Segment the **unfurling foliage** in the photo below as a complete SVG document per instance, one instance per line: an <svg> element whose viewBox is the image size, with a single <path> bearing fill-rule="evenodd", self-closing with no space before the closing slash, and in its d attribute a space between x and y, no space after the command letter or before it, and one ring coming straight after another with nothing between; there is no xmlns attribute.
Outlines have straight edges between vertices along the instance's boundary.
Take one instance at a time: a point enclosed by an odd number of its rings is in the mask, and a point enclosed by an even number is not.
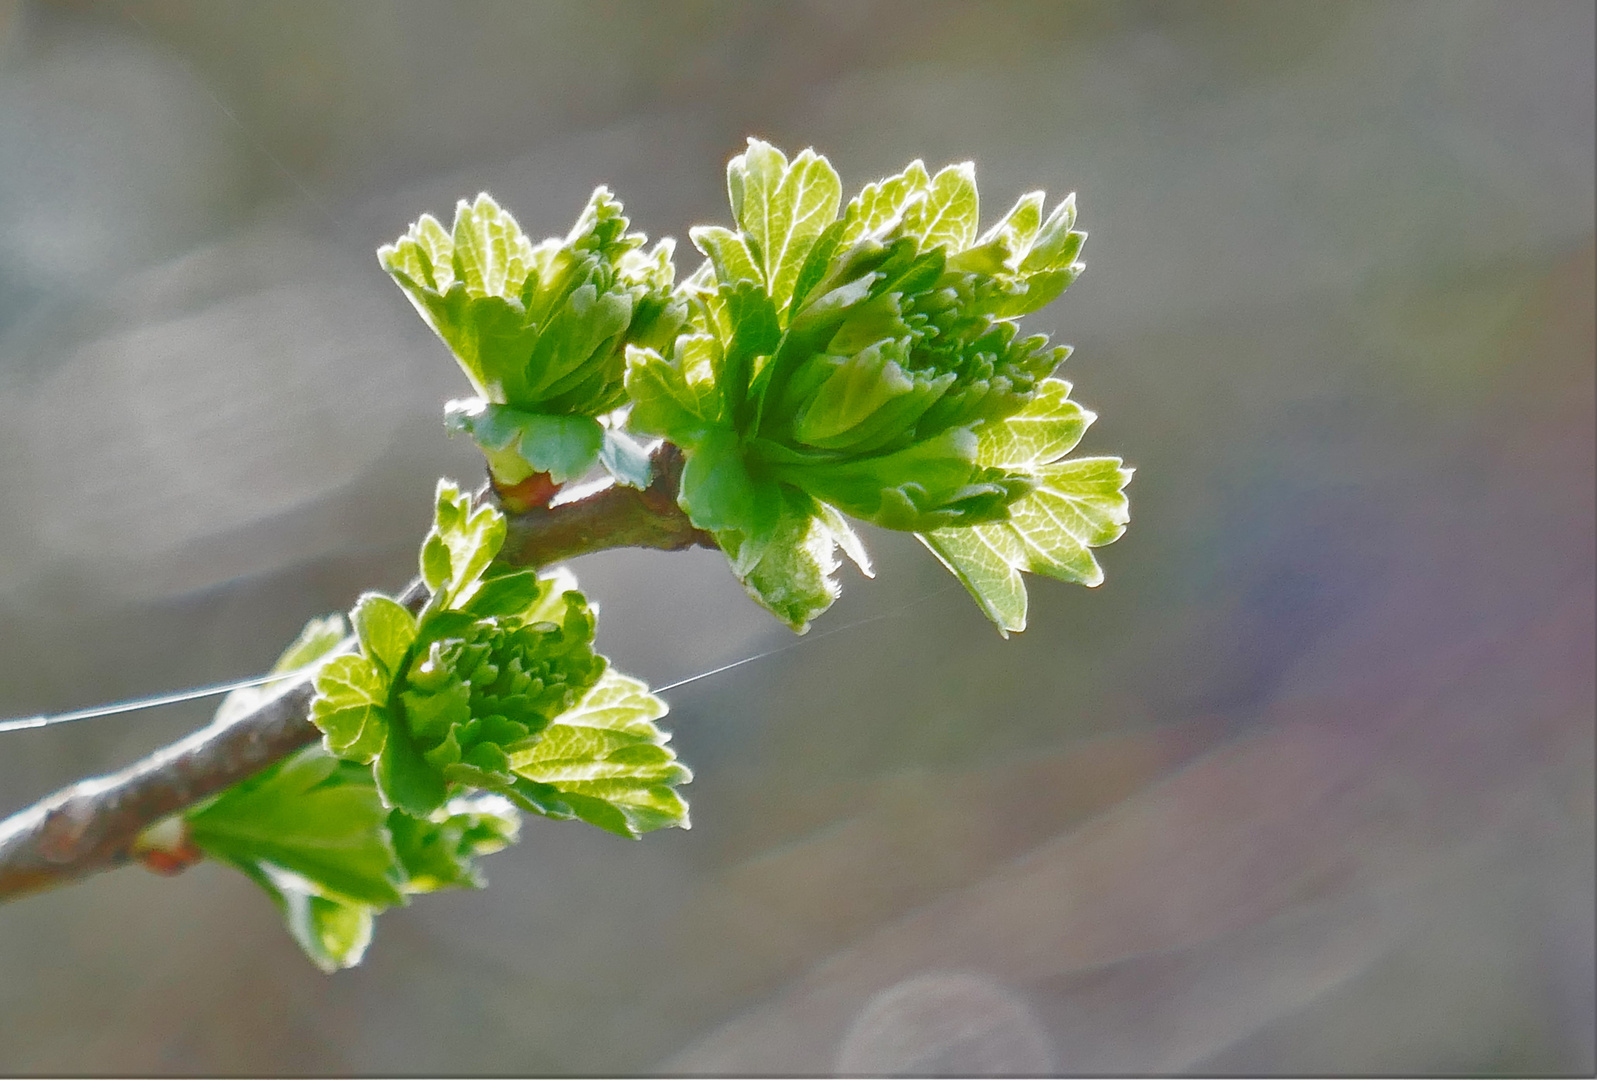
<svg viewBox="0 0 1597 1080"><path fill-rule="evenodd" d="M532 245L511 215L484 193L473 203L459 202L451 231L426 214L397 242L379 249L379 259L456 358L479 396L448 403L445 413L452 429L468 432L482 447L497 481L511 486L538 472L548 472L556 483L578 478L603 459L617 478L638 487L648 482L640 450L616 430L605 428L598 418L626 403L623 381L626 345L670 341L683 317L683 304L672 292L674 243L666 239L644 254L645 236L630 232L619 202L600 186L567 237Z"/></svg>
<svg viewBox="0 0 1597 1080"><path fill-rule="evenodd" d="M1026 627L1024 571L1095 586L1104 576L1092 552L1125 531L1129 471L1117 457L1068 457L1095 418L1053 373L1070 352L1018 323L1059 296L1082 271L1073 195L1049 207L1042 192L1028 193L983 233L973 165L929 171L918 161L847 200L831 163L809 149L791 159L756 138L727 166L732 224L695 227L690 236L706 261L679 282L669 239L648 250L608 190L599 187L567 236L535 244L489 195L458 203L452 229L425 215L378 257L468 376L476 396L446 405L447 426L476 440L499 492L530 482L547 498L602 467L615 482L646 489L654 479L644 440L665 439L684 455L676 501L695 527L713 536L748 594L799 633L838 596L839 548L868 576L871 563L849 519L913 533L956 575L1003 634ZM656 724L666 705L594 651L595 611L567 571L510 566L500 559L507 522L497 508L441 481L419 564L429 598L418 614L383 594L365 594L351 612L352 640L339 617L313 622L279 662L283 670L319 665L312 716L324 740L184 814L191 843L248 874L273 897L300 946L328 971L360 960L377 912L433 889L483 884L474 859L515 841L521 812L585 821L625 837L689 822L677 787L690 779ZM242 690L223 703L219 720L257 703L265 691Z"/></svg>
<svg viewBox="0 0 1597 1080"><path fill-rule="evenodd" d="M273 897L300 946L325 970L359 962L377 913L415 893L484 883L472 860L516 840L520 808L556 819L578 818L629 838L663 826L688 827L687 807L674 788L691 779L654 723L667 709L642 683L613 671L592 646L596 615L567 571L546 576L493 563L505 536L504 516L488 505L476 508L451 483L439 482L434 526L421 549L422 571L432 597L418 618L390 597L367 593L351 612L359 651L341 653L342 617L314 620L278 662L280 671L320 663L311 718L323 732L323 745L306 749L188 812L188 836L201 850L244 871ZM239 691L222 703L218 720L252 704L261 691Z"/></svg>
<svg viewBox="0 0 1597 1080"><path fill-rule="evenodd" d="M1053 463L1069 446L1052 439L1047 462L991 450L1014 442L1007 425L1085 428L1092 416L1068 399L1069 385L1048 377L1069 352L1041 335L1021 336L1016 320L1058 296L1081 271L1073 197L1046 214L1043 193L1028 194L999 222L978 236L978 194L971 164L950 166L931 176L919 161L842 203L840 181L826 159L807 150L790 162L772 146L754 139L727 169L734 228L699 226L691 236L708 261L680 289L690 305L687 323L668 347L631 346L627 377L635 429L676 442L687 456L680 501L696 525L713 532L751 595L796 629L803 630L837 595L835 550L839 547L869 574L863 550L845 517L916 533L955 571L1002 630L1024 628L1025 603L987 563L1095 583L1096 564L1087 548L1114 540L1126 519L1122 469L1108 491ZM1087 505L1114 528L1087 531L1053 518L1058 501ZM998 548L987 534L1006 527Z"/></svg>

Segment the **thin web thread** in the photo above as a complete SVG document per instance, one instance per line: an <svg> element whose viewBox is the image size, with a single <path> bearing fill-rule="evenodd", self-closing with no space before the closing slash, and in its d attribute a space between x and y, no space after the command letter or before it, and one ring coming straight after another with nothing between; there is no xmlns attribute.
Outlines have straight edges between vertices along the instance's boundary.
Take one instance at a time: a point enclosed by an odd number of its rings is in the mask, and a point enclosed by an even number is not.
<svg viewBox="0 0 1597 1080"><path fill-rule="evenodd" d="M23 717L0 721L0 733L41 728L76 721L148 709L225 694L293 677L301 671L290 671L56 714ZM267 160L297 191L302 198L337 230L343 226L326 205L243 121L228 105L219 93L181 53L156 34L150 26L134 12L123 6L119 13L139 29L158 48L167 53L193 82L205 92L219 112L235 126L254 150Z"/></svg>
<svg viewBox="0 0 1597 1080"><path fill-rule="evenodd" d="M737 660L659 687L651 687L650 692L658 694L675 689L756 661L781 654L829 636L887 619L899 617L912 608L924 602L953 590L954 586L950 585L927 593L894 610L870 616L802 638L796 641Z"/></svg>
<svg viewBox="0 0 1597 1080"><path fill-rule="evenodd" d="M151 696L55 714L43 714L0 721L0 734L55 726L67 723L151 709L228 693L294 677L312 670L308 667L285 672ZM870 616L767 650L721 665L659 687L652 687L651 692L658 694L682 687L742 666L785 653L829 636L902 615L922 603L953 590L951 585L930 592L894 610Z"/></svg>
<svg viewBox="0 0 1597 1080"><path fill-rule="evenodd" d="M217 696L290 678L310 669L295 670L65 712L0 720L0 734L55 726L67 723L140 711ZM123 7L120 13L159 46L172 53L187 75L205 91L219 111L238 128L255 150L268 160L298 191L302 197L336 229L343 226L316 194L245 125L219 94L182 55L168 45L137 15ZM650 690L655 693L667 692L763 659L767 659L821 639L900 615L931 598L953 590L951 585L930 592L890 612L881 613L815 634L773 649L766 650Z"/></svg>
<svg viewBox="0 0 1597 1080"><path fill-rule="evenodd" d="M297 670L152 696L56 714L43 714L0 721L0 733L34 729L83 720L149 709L228 693L294 677L307 669Z"/></svg>
<svg viewBox="0 0 1597 1080"><path fill-rule="evenodd" d="M149 709L229 693L289 678L302 673L296 670L126 701L62 713L21 717L0 721L0 733L42 728L76 721ZM222 97L182 54L162 39L136 14L123 5L119 11L159 48L170 55L189 78L207 94L217 109L237 128L254 150L264 157L331 226L341 230L342 224L316 195L242 120L226 103Z"/></svg>

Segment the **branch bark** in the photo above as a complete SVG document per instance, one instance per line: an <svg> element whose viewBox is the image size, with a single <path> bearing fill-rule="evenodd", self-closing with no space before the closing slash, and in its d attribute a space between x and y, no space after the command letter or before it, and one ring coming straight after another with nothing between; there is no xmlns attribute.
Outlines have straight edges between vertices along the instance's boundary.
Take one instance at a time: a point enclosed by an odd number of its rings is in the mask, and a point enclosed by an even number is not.
<svg viewBox="0 0 1597 1080"><path fill-rule="evenodd" d="M289 684L257 709L227 724L208 726L119 772L75 783L0 822L0 901L54 887L130 861L135 840L150 825L240 781L315 740L321 735L307 717L315 692L309 677ZM614 485L568 502L507 515L508 535L501 557L514 564L544 566L593 551L619 547L642 547L669 550L716 546L712 536L695 528L675 502L683 460L677 448L665 443L653 454L654 480L645 491ZM418 578L398 598L413 610L419 610L428 597Z"/></svg>

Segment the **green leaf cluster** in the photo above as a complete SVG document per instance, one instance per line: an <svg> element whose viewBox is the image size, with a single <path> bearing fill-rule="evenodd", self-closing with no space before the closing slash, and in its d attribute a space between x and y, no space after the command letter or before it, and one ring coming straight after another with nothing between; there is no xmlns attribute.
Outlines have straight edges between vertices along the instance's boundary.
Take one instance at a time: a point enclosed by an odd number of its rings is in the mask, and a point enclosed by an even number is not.
<svg viewBox="0 0 1597 1080"><path fill-rule="evenodd" d="M1019 320L1057 298L1082 271L1073 195L1048 208L1042 192L1028 193L984 233L973 166L964 162L931 174L919 160L844 201L838 173L811 149L792 158L753 138L727 168L732 224L691 230L704 264L678 284L669 239L647 251L610 192L599 187L569 234L534 245L488 195L458 205L451 230L427 215L378 257L465 371L478 396L448 404L446 423L477 441L498 484L550 490L601 465L621 484L649 486L650 458L633 435L667 438L684 452L678 503L697 527L712 533L751 596L800 633L837 597L840 553L872 573L852 520L913 533L963 583L1003 634L1026 628L1025 572L1096 586L1104 577L1092 551L1125 532L1130 471L1117 457L1069 457L1095 418L1053 374L1070 350L1019 330ZM183 813L183 836L201 851L242 871L269 893L298 944L325 971L359 962L379 913L425 891L485 884L475 860L517 840L521 811L586 822L627 838L690 821L678 788L692 779L657 725L666 704L595 651L596 612L568 573L511 567L497 560L508 531L504 515L440 480L419 567L430 598L418 614L378 592L363 595L349 615L311 621L273 671L316 670L311 717L324 739ZM259 686L230 694L216 714L226 724L280 691Z"/></svg>
<svg viewBox="0 0 1597 1080"><path fill-rule="evenodd" d="M677 788L691 779L656 724L667 707L640 682L614 671L593 648L595 613L568 573L540 574L494 562L505 537L505 518L490 506L477 507L451 483L439 482L433 526L422 545L419 563L431 597L419 616L379 593L362 596L352 612L353 643L340 616L312 621L278 661L273 673L317 667L311 718L323 732L322 744L297 753L185 813L188 836L206 854L240 869L264 889L280 909L291 934L316 964L328 971L360 962L378 913L419 893L484 884L474 859L515 842L522 809L556 819L579 819L626 837L690 822ZM218 723L254 708L274 691L253 687L230 695L218 710Z"/></svg>
<svg viewBox="0 0 1597 1080"><path fill-rule="evenodd" d="M653 346L673 339L685 313L674 289L673 242L667 239L644 253L645 236L630 231L620 203L602 186L596 190L568 236L532 244L512 216L486 194L458 203L452 229L424 214L402 238L379 249L379 259L429 325L448 346L479 396L451 404L445 416L451 429L469 433L483 449L499 482L513 485L538 472L547 472L557 484L580 476L597 463L627 453L626 445L602 455L606 443L622 439L597 419L624 404L625 346Z"/></svg>
<svg viewBox="0 0 1597 1080"><path fill-rule="evenodd" d="M505 518L491 506L474 507L453 484L439 482L433 526L422 546L420 564L431 598L418 618L386 596L364 595L351 613L361 651L330 660L320 671L310 717L322 729L327 750L343 759L372 766L383 803L418 817L430 816L461 788L499 793L524 809L556 818L580 817L629 837L665 825L686 825L686 807L671 789L688 779L652 722L666 711L663 704L631 680L602 682L609 665L593 648L596 615L569 575L540 576L535 570L510 568L493 562L505 538ZM597 730L580 707L594 693L631 726L615 729L605 738L572 743L572 733ZM617 684L632 690L617 698Z"/></svg>
<svg viewBox="0 0 1597 1080"><path fill-rule="evenodd" d="M1016 320L1056 298L1082 270L1073 196L1047 212L1042 192L1027 193L996 225L978 235L979 202L973 167L967 162L930 174L919 161L842 203L840 179L825 158L808 149L791 160L773 147L756 139L727 168L734 228L704 225L690 235L707 262L677 290L688 301L688 319L670 344L632 346L626 375L633 429L674 441L687 455L679 501L697 526L712 532L751 595L800 632L835 599L839 547L868 574L870 567L846 517L923 535L958 574L971 529L1021 529L1039 551L1006 567L1056 573L1081 561L1068 547L1106 543L1106 530L1070 532L1012 524L1054 505L1044 488L1074 500L1081 479L1054 460L1007 460L982 449L999 437L993 430L1018 416L1067 417L1081 412L1049 377L1069 352L1041 335L1021 336ZM1017 628L1013 597L988 595L1006 581L974 572L960 575L1001 629Z"/></svg>
<svg viewBox="0 0 1597 1080"><path fill-rule="evenodd" d="M315 745L279 762L186 814L191 841L209 856L237 868L262 887L278 907L293 938L318 967L330 971L358 964L370 940L377 913L408 902L409 896L448 887L480 888L486 883L474 860L516 841L520 815L507 799L495 795L459 796L423 819L383 805L370 769L337 759Z"/></svg>
<svg viewBox="0 0 1597 1080"><path fill-rule="evenodd" d="M1015 419L1085 428L1085 413L1052 375L1070 350L1019 329L1019 320L1057 298L1082 272L1074 195L1049 207L1042 192L1029 192L983 233L974 167L968 161L931 172L919 160L844 201L841 180L826 158L808 149L792 158L757 138L726 170L733 224L694 227L690 237L706 261L677 284L669 239L645 254L614 199L601 187L568 237L531 246L509 215L485 195L459 206L452 232L427 216L379 257L472 377L481 397L449 403L446 422L477 440L501 489L540 472L563 484L600 462L620 482L642 488L651 480L647 454L627 433L674 442L686 456L677 500L696 526L711 533L750 595L800 633L837 598L840 551L869 576L870 563L850 519L914 533L956 574L1003 633L1025 626L1024 571L1095 585L1102 578L1090 550L1124 531L1128 471L1115 459L1026 458L993 450Z"/></svg>
<svg viewBox="0 0 1597 1080"><path fill-rule="evenodd" d="M371 938L375 916L387 908L407 903L409 896L448 887L480 887L486 883L474 860L516 841L520 815L507 799L492 795L457 796L424 818L384 806L371 769L336 758L318 745L293 754L184 813L188 838L205 854L238 869L260 885L278 907L293 938L318 967L327 972L359 963ZM313 620L279 660L274 672L293 670L329 657L345 638L342 617ZM248 688L229 695L217 712L217 722L225 723L242 710L253 708L268 691Z"/></svg>

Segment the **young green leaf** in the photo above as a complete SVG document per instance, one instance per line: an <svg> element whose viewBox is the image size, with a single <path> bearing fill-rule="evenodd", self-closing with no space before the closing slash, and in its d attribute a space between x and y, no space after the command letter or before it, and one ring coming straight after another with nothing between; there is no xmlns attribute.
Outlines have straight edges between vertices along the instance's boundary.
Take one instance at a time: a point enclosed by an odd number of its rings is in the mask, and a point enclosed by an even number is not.
<svg viewBox="0 0 1597 1080"><path fill-rule="evenodd" d="M692 778L666 744L670 738L653 723L667 713L666 705L637 680L609 670L575 707L561 715L534 746L512 755L512 769L532 785L532 793L543 804L539 811L558 817L574 816L619 835L634 838L660 827L689 827L688 808L675 789Z"/></svg>
<svg viewBox="0 0 1597 1080"><path fill-rule="evenodd" d="M603 434L603 443L599 453L601 464L617 483L640 490L646 490L654 478L648 449L619 429L606 428Z"/></svg>
<svg viewBox="0 0 1597 1080"><path fill-rule="evenodd" d="M441 773L426 761L410 732L396 724L375 763L375 776L377 789L385 805L395 807L416 817L428 817L446 803L448 795L447 783Z"/></svg>
<svg viewBox="0 0 1597 1080"><path fill-rule="evenodd" d="M1027 595L1024 583L1014 561L1017 553L1010 534L1001 525L946 529L928 534L916 534L922 543L947 567L974 597L985 615L998 626L1001 635L1007 638L1009 631L1023 631L1026 625Z"/></svg>
<svg viewBox="0 0 1597 1080"><path fill-rule="evenodd" d="M696 226L690 230L690 238L699 251L706 256L714 267L717 281L730 286L744 280L764 287L765 275L742 235L720 226Z"/></svg>
<svg viewBox="0 0 1597 1080"><path fill-rule="evenodd" d="M449 887L480 888L486 883L476 859L504 848L519 838L520 816L512 803L498 794L453 797L432 818L420 819L395 809L389 816L388 826L397 855L406 875L405 892L421 893Z"/></svg>
<svg viewBox="0 0 1597 1080"><path fill-rule="evenodd" d="M665 360L658 352L637 348L630 350L625 386L634 403L628 422L634 430L655 433L666 431L680 432L696 444L716 425L721 409L720 396L714 384L715 372L719 365L719 344L706 334L678 339L675 363Z"/></svg>
<svg viewBox="0 0 1597 1080"><path fill-rule="evenodd" d="M363 958L372 938L375 916L381 908L324 891L315 881L269 862L260 862L236 867L258 884L278 907L291 936L311 961L325 973L356 966Z"/></svg>
<svg viewBox="0 0 1597 1080"><path fill-rule="evenodd" d="M1072 385L1064 380L1051 378L1040 383L1034 400L1022 411L1000 423L987 424L978 429L977 460L983 465L1019 470L1030 470L1041 464L1056 461L1074 449L1087 429L1096 419L1096 415L1069 397Z"/></svg>
<svg viewBox="0 0 1597 1080"><path fill-rule="evenodd" d="M924 190L926 196L905 213L904 231L918 236L925 247L941 247L951 251L959 251L969 247L976 234L979 218L979 201L975 178L974 163L968 162L947 166L932 178Z"/></svg>
<svg viewBox="0 0 1597 1080"><path fill-rule="evenodd" d="M539 572L531 568L512 568L495 562L484 574L477 589L462 607L462 612L475 618L519 615L523 617L558 589L552 578L540 577Z"/></svg>
<svg viewBox="0 0 1597 1080"><path fill-rule="evenodd" d="M494 478L503 485L514 485L539 472L548 473L553 482L560 485L580 478L600 459L605 432L596 418L581 416L553 416L527 412L475 398L447 402L444 420L449 431L467 433L485 454Z"/></svg>
<svg viewBox="0 0 1597 1080"><path fill-rule="evenodd" d="M411 645L417 637L417 625L415 617L393 599L376 593L365 593L350 614L364 655L373 661L390 680L401 668Z"/></svg>
<svg viewBox="0 0 1597 1080"><path fill-rule="evenodd" d="M1065 459L1095 417L1068 397L1071 386L1062 380L1046 379L1032 403L1018 415L980 430L977 457L982 464L1029 477L1034 489L1010 507L1010 520L921 533L920 539L962 582L1003 634L1026 628L1026 592L1020 574L1025 571L1092 586L1102 583L1102 572L1090 549L1111 543L1123 534L1130 514L1124 490L1133 473L1117 458Z"/></svg>
<svg viewBox="0 0 1597 1080"><path fill-rule="evenodd" d="M840 241L845 248L851 247L864 238L892 230L902 219L904 208L918 195L922 195L930 185L930 178L922 161L918 159L909 164L903 172L866 185L846 208L842 219L846 224Z"/></svg>
<svg viewBox="0 0 1597 1080"><path fill-rule="evenodd" d="M520 816L506 800L492 796L458 797L428 819L385 808L369 768L335 760L319 747L309 747L186 812L187 837L208 855L241 871L263 888L278 907L292 936L317 966L328 972L358 964L371 938L375 915L412 895L449 887L480 887L484 880L474 860L516 841Z"/></svg>
<svg viewBox="0 0 1597 1080"><path fill-rule="evenodd" d="M504 543L506 527L503 515L487 504L472 508L470 496L461 492L454 483L440 479L436 491L434 524L424 541L422 552L422 575L435 595L433 607L447 609L468 601L477 587L480 578Z"/></svg>
<svg viewBox="0 0 1597 1080"><path fill-rule="evenodd" d="M387 813L377 796L370 768L335 760L321 747L308 747L183 813L186 837L208 855L240 870L262 887L280 910L293 937L319 969L328 972L358 964L370 940L375 912L400 901L404 872L396 858L385 823ZM311 620L273 666L272 673L296 670L331 658L347 638L347 627L341 615ZM235 691L220 704L215 723L224 724L268 699L274 691L267 686Z"/></svg>
<svg viewBox="0 0 1597 1080"><path fill-rule="evenodd" d="M771 523L752 532L729 530L714 534L749 595L797 633L806 633L812 620L826 610L841 592L835 574L840 565L836 553L840 545L866 576L871 576L869 560L858 537L835 509L791 489L781 494L778 514Z"/></svg>
<svg viewBox="0 0 1597 1080"><path fill-rule="evenodd" d="M474 508L453 483L439 482L434 524L422 548L424 576L435 594L416 623L385 598L367 597L357 609L365 655L334 660L323 672L312 711L333 751L363 762L373 761L377 788L385 804L421 819L433 816L460 785L517 797L509 753L533 744L552 720L578 702L604 672L607 663L593 651L594 614L568 574L540 580L536 572L493 566L505 534L504 516L488 504Z"/></svg>
<svg viewBox="0 0 1597 1080"><path fill-rule="evenodd" d="M364 764L369 763L383 750L389 735L389 716L386 708L389 680L373 661L364 656L346 656L334 657L321 669L316 680L317 696L313 702L310 718L324 734L324 743L330 752L344 759Z"/></svg>
<svg viewBox="0 0 1597 1080"><path fill-rule="evenodd" d="M371 905L386 906L403 903L402 876L384 829L388 814L371 783L369 769L335 759L313 745L233 787L186 815L192 840L209 855L241 867L267 862L313 881L321 891Z"/></svg>
<svg viewBox="0 0 1597 1080"><path fill-rule="evenodd" d="M828 161L810 149L800 153L790 164L782 153L763 141L751 138L747 152L732 159L728 167L729 187L742 193L734 208L750 251L762 266L761 281L778 312L785 309L791 299L798 274L817 238L836 219L841 193L840 180ZM716 264L721 282L729 284L734 280L720 276L721 263ZM722 246L729 246L731 233Z"/></svg>

